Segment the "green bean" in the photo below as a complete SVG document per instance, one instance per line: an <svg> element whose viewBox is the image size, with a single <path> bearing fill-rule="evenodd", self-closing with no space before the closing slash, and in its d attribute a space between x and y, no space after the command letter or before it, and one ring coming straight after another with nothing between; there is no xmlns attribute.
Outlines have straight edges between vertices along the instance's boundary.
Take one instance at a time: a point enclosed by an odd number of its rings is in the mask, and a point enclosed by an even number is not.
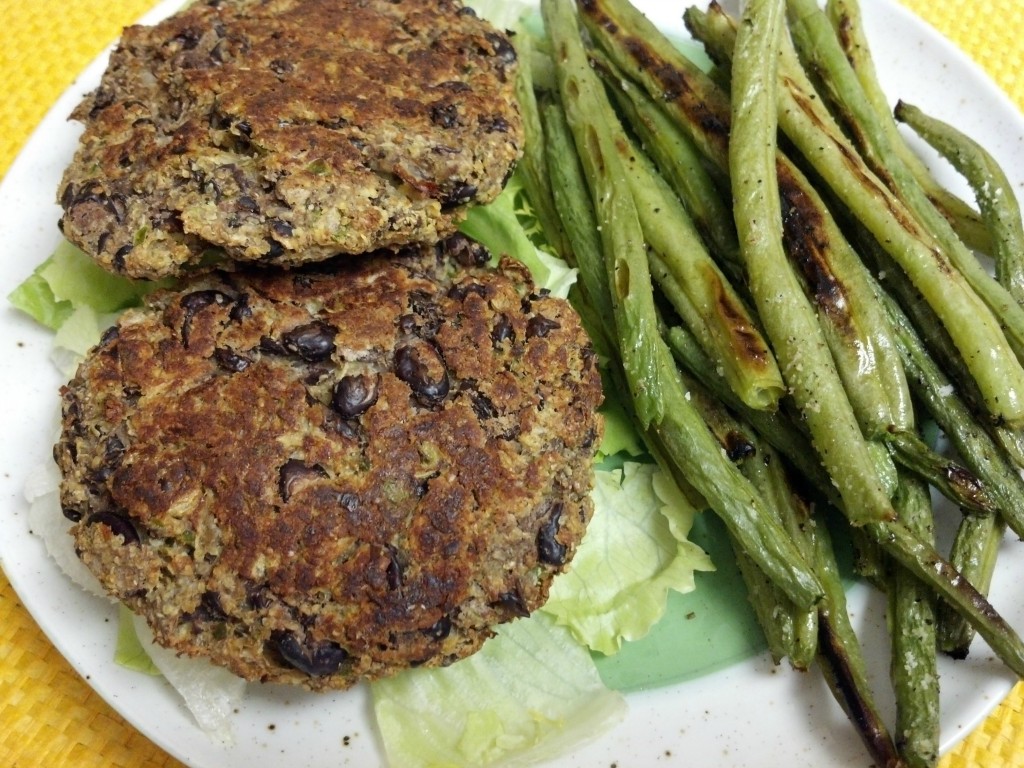
<svg viewBox="0 0 1024 768"><path fill-rule="evenodd" d="M834 504L839 501L835 488L820 462L806 433L798 428L793 419L788 418L783 411L784 403L780 404L780 410L773 412L750 408L741 402L727 385L720 373L702 351L690 331L679 326L663 329L663 334L674 356L681 366L697 379L728 407L753 427L758 434L777 451L783 455L790 463L822 496Z"/></svg>
<svg viewBox="0 0 1024 768"><path fill-rule="evenodd" d="M600 83L588 63L571 0L542 0L541 9L556 55L559 89L589 187L599 227L624 372L639 420L653 449L670 464L674 473L687 478L776 585L798 606L811 607L819 598L822 587L778 522L771 518L756 491L718 449L715 440L687 398L670 352L660 336L638 216L611 135L612 111Z"/></svg>
<svg viewBox="0 0 1024 768"><path fill-rule="evenodd" d="M684 375L683 380L690 398L727 456L733 461L758 492L773 516L781 522L788 535L809 562L815 554L806 531L811 524L809 510L789 485L783 460L750 426L728 412L724 406L697 382ZM808 669L816 654L818 612L816 608L797 608L768 578L735 538L729 536L741 575L748 588L748 598L762 628L773 659L778 663L785 657L795 669Z"/></svg>
<svg viewBox="0 0 1024 768"><path fill-rule="evenodd" d="M835 31L836 36L868 99L886 131L890 133L892 146L921 185L930 200L947 219L964 242L975 251L992 254L992 239L978 211L937 182L932 173L918 155L908 145L891 120L891 107L878 79L870 47L864 29L858 0L828 0L825 9Z"/></svg>
<svg viewBox="0 0 1024 768"><path fill-rule="evenodd" d="M681 381L677 379L674 386L665 391L666 411L663 420L645 433L645 438L655 455L661 457L673 475L683 478L706 499L708 506L721 518L729 532L760 568L797 608L812 608L823 594L820 582L778 521L772 517L759 493L724 455L702 418L695 410Z"/></svg>
<svg viewBox="0 0 1024 768"><path fill-rule="evenodd" d="M814 528L814 541L817 554L815 566L827 592L819 610L818 663L830 690L856 728L861 739L876 765L897 768L901 765L897 749L874 700L860 644L849 617L845 594L827 527L820 520Z"/></svg>
<svg viewBox="0 0 1024 768"><path fill-rule="evenodd" d="M857 528L851 527L848 532L852 550L854 572L881 592L886 593L890 587L888 580L891 573L891 563L877 541L862 527Z"/></svg>
<svg viewBox="0 0 1024 768"><path fill-rule="evenodd" d="M962 615L987 642L997 656L1015 675L1024 676L1024 643L1013 629L992 606L987 599L948 562L937 553L932 545L898 522L869 523L864 526L865 531L896 561L936 592L939 597Z"/></svg>
<svg viewBox="0 0 1024 768"><path fill-rule="evenodd" d="M804 56L813 61L816 73L829 90L836 108L848 115L847 124L856 127L861 151L875 169L884 169L892 189L918 218L1003 326L1006 337L1018 356L1024 357L1024 311L1012 294L990 275L954 232L947 219L937 211L911 169L907 166L893 141L898 135L892 116L887 110L881 115L876 113L843 51L827 17L814 0L787 0L793 19L793 37ZM1006 210L1018 211L1015 201Z"/></svg>
<svg viewBox="0 0 1024 768"><path fill-rule="evenodd" d="M878 265L879 276L886 288L897 300L929 351L943 370L947 372L977 423L983 425L1017 470L1024 470L1024 431L1021 427L991 420L984 403L984 399L954 343L934 312L888 254L884 252L871 235L859 232L856 237L861 254ZM854 223L852 229L859 230L859 226ZM972 465L972 471L979 472Z"/></svg>
<svg viewBox="0 0 1024 768"><path fill-rule="evenodd" d="M799 266L807 291L812 297L831 352L863 432L870 437L879 437L892 430L913 429L913 417L908 386L888 319L875 302L865 267L846 239L809 181L789 161L779 161L779 181L784 203L784 244L789 255Z"/></svg>
<svg viewBox="0 0 1024 768"><path fill-rule="evenodd" d="M817 545L817 523L811 516L812 507L792 485L788 468L780 456L755 433L755 455L746 461L748 476L765 497L770 499L788 533L812 567L818 558ZM791 665L797 669L808 669L817 651L819 610L800 610L792 607L790 612L794 636L788 654ZM826 579L816 567L815 572L823 583Z"/></svg>
<svg viewBox="0 0 1024 768"><path fill-rule="evenodd" d="M728 185L728 177L719 171L715 179L692 140L674 124L643 90L626 80L619 80L619 87L610 89L620 110L625 114L628 123L642 142L644 150L651 156L661 173L686 207L698 230L708 243L712 254L729 265L737 265L739 261L737 237L729 205L720 193L719 184Z"/></svg>
<svg viewBox="0 0 1024 768"><path fill-rule="evenodd" d="M659 394L666 386L663 380L665 367L660 350L653 299L649 290L650 280L643 235L637 211L606 120L596 115L610 116L610 105L603 105L605 98L591 71L576 28L575 16L561 2L542 3L542 12L556 52L555 62L561 98L589 187L598 225L622 362L641 424L645 426L662 418L664 406Z"/></svg>
<svg viewBox="0 0 1024 768"><path fill-rule="evenodd" d="M874 302L864 267L842 235L824 204L807 179L784 156L779 155L775 164L783 205L784 247L799 270L802 286L813 304L829 350L862 430L871 437L880 436L890 430L912 427L909 392L887 320ZM704 112L692 116L691 125L704 135L708 125L728 125L729 115L716 113L712 122ZM614 69L603 73L613 88L626 79ZM728 163L727 153L717 150L710 160L717 164ZM695 89L699 87L702 73L694 73ZM673 82L682 82L687 72L671 78ZM597 69L602 70L606 65L599 59ZM878 459L884 461L884 452L876 452ZM687 21L695 9L687 9ZM712 135L704 144L713 145Z"/></svg>
<svg viewBox="0 0 1024 768"><path fill-rule="evenodd" d="M603 334L613 346L616 336L611 295L607 285L603 252L599 236L597 217L590 199L586 181L562 105L549 99L540 105L540 115L544 133L547 162L552 198L573 257L565 260L575 264L579 271L583 292L593 310L595 317L600 320Z"/></svg>
<svg viewBox="0 0 1024 768"><path fill-rule="evenodd" d="M914 323L900 304L879 285L876 290L879 300L890 315L912 388L919 401L947 436L966 466L984 485L987 494L1018 535L1024 537L1024 482L1014 463L963 399L964 391L955 385L945 372L954 366L933 356L918 329L934 330L925 317ZM950 344L933 338L933 345L941 348Z"/></svg>
<svg viewBox="0 0 1024 768"><path fill-rule="evenodd" d="M682 317L691 317L694 300L679 277L685 273L671 266L662 246L654 245L647 258L644 241L654 244L656 225L669 216L653 220L640 211L663 208L649 181L633 179L627 194L616 194L629 181L627 158L637 154L635 148L617 156L628 145L589 66L569 0L541 0L557 54L556 77L597 235L600 268L592 271L603 282L611 311L603 315L622 360L638 421L654 457L673 475L692 482L692 490L722 517L750 579L767 579L785 594L772 596L772 611L792 601L773 641L773 656L806 658L796 648L798 625L793 622L817 603L818 658L833 692L856 723L874 758L895 765L897 745L911 764L920 757L927 761L931 744L930 705L916 711L898 703L897 737L895 747L873 704L836 575L833 556L827 545L805 548L792 525L787 531L771 514L779 512L781 488L756 456L771 453L770 441L806 446L809 433L825 464L807 473L827 485L834 479L840 490L839 505L855 526L854 532L900 565L889 590L895 616L906 601L916 604L913 590L933 591L965 618L1013 671L1024 671L1024 645L965 576L936 553L928 530L915 526L913 516L894 520L882 473L874 464L882 444L863 440L863 426L878 430L886 422L887 442L904 465L927 460L916 471L937 483L951 465L937 463L934 452L920 450L905 383L897 420L868 397L867 404L878 409L870 419L852 406L824 336L821 304L806 297L815 293L809 271L796 272L782 249L804 241L784 240L783 222L798 222L783 208L780 184L789 162L775 148L775 122L782 120L777 109L773 69L778 58L770 54L786 44L780 27L784 0L751 0L744 19L754 26L740 28L731 77L736 100L730 103L718 89L693 87L689 74L679 77L664 41L622 23L620 0L582 0L585 20L592 34L618 65L629 67L632 54L644 65L626 71L664 99L667 113L676 121L687 109L701 118L686 124L693 143L714 165L725 159L732 185L738 191L734 212L743 265L750 277L750 292L792 392L777 412L762 415L761 425L745 434L758 444L757 455L741 461L739 469L720 450L724 421L709 432L710 410L700 405L704 394L676 368L673 354L704 383L714 382L716 395L739 413L755 411L736 397L704 350L693 344L692 329L666 329L660 319L651 282L653 274ZM1013 369L999 371L985 381L967 342L971 332L950 328L950 318L966 315L969 300L945 316L942 332L958 344L951 356L960 362L990 414L1011 418L1016 403L993 409L993 394L1012 381ZM943 266L942 251L919 224L899 222L909 238L920 235L908 271L921 284L929 279L928 260ZM900 677L905 640L921 639L914 629L897 629L892 673L898 702L926 681ZM944 493L975 505L976 520L988 520L990 499L966 485L948 486ZM836 422L815 412L819 396L832 408L838 395L843 416L838 425L843 437L835 440ZM898 329L890 329L889 359L897 359L900 376L908 358ZM920 483L903 478L916 490L896 497L901 516L925 497ZM885 304L874 304L874 286L865 280L872 305L887 327L894 323ZM617 49L607 41L629 35L632 51ZM790 401L799 405L801 427L788 420ZM992 338L985 317L976 344ZM816 557L833 558L831 575ZM823 199L812 202L834 222ZM805 525L804 530L826 533L823 525ZM871 230L873 241L884 239L880 227ZM855 480L847 469L855 455ZM834 190L849 209L849 196ZM1003 336L997 355L1009 349ZM770 34L758 35L762 21ZM784 462L772 458L771 465L782 468Z"/></svg>
<svg viewBox="0 0 1024 768"><path fill-rule="evenodd" d="M889 617L892 648L890 660L890 675L895 695L897 709L895 731L896 746L909 768L923 768L934 765L938 756L939 730L939 679L936 654L935 599L933 593L911 573L903 568L893 568L892 586L888 593ZM894 502L902 523L925 541L933 541L932 512L927 485L903 473Z"/></svg>
<svg viewBox="0 0 1024 768"><path fill-rule="evenodd" d="M764 637L768 652L774 664L779 665L785 658L796 659L790 663L794 668L806 669L807 664L803 657L802 646L810 644L816 650L817 610L797 610L757 566L733 537L728 536L737 569L746 589L747 599ZM816 631L808 642L804 623L798 623L797 616L803 618L811 616Z"/></svg>
<svg viewBox="0 0 1024 768"><path fill-rule="evenodd" d="M867 531L884 549L927 582L968 616L980 634L991 636L990 645L999 644L997 652L1011 668L1018 672L1022 668L1021 641L991 607L985 598L959 578L959 574L930 547L897 523L866 523ZM629 18L628 12L611 14L608 0L588 0L582 8L591 33L611 54L615 60L628 66L635 55L642 58L644 66L637 66L634 60L633 75L664 80L656 93L665 93L671 83L672 92L666 102L666 107L674 105L681 111L692 109L702 117L705 125L709 124L708 102L699 98L693 85L697 76L686 71L689 65L670 63L659 56L665 43L656 39L660 33L653 26L643 27L647 20ZM707 131L703 135L711 146L721 141L721 131ZM616 47L628 35L630 45ZM724 128L729 128L726 120L717 124Z"/></svg>
<svg viewBox="0 0 1024 768"><path fill-rule="evenodd" d="M620 132L616 142L637 207L644 236L650 247L649 258L654 276L717 366L721 368L730 386L748 406L773 410L784 390L782 378L773 355L749 311L728 280L707 252L699 235L678 199L647 157Z"/></svg>
<svg viewBox="0 0 1024 768"><path fill-rule="evenodd" d="M950 562L983 594L989 590L1006 528L1005 520L999 515L977 517L966 517L959 526L949 556ZM938 611L937 626L938 647L943 652L958 659L966 658L975 634L973 627L959 614L946 604L941 604Z"/></svg>
<svg viewBox="0 0 1024 768"><path fill-rule="evenodd" d="M932 450L916 433L904 430L894 431L885 437L885 442L892 452L896 463L935 487L947 498L970 514L979 515L990 515L995 513L996 505L987 488L975 474L959 463Z"/></svg>
<svg viewBox="0 0 1024 768"><path fill-rule="evenodd" d="M943 430L962 459L986 484L999 510L998 514L965 516L959 524L949 558L951 564L984 595L988 592L1008 517L1014 519L1017 529L1024 529L1024 482L1012 462L976 420L938 364L933 360L908 319L893 299L880 291L879 295L893 316L908 372L919 400ZM940 650L956 658L965 658L975 633L969 622L947 604L942 602L937 609L938 642Z"/></svg>
<svg viewBox="0 0 1024 768"><path fill-rule="evenodd" d="M782 245L782 216L776 161L775 125L776 75L774 66L782 28L782 3L765 0L750 2L740 28L732 72L733 90L729 165L740 250L759 314L782 366L784 376L829 473L858 522L887 519L894 513L876 472L814 312L794 274Z"/></svg>
<svg viewBox="0 0 1024 768"><path fill-rule="evenodd" d="M895 108L896 118L908 125L949 161L967 180L976 196L985 222L992 234L993 247L990 252L995 262L996 276L1018 303L1024 302L1024 226L1019 205L1011 184L996 160L987 150L968 136L949 125L924 113L918 108L901 101Z"/></svg>
<svg viewBox="0 0 1024 768"><path fill-rule="evenodd" d="M547 160L544 148L546 144L535 89L532 64L534 58L532 34L520 34L515 38L519 62L516 81L516 94L524 127L523 157L518 167L521 169L525 187L547 241L559 255L566 255L570 251L562 224L559 219L552 195Z"/></svg>

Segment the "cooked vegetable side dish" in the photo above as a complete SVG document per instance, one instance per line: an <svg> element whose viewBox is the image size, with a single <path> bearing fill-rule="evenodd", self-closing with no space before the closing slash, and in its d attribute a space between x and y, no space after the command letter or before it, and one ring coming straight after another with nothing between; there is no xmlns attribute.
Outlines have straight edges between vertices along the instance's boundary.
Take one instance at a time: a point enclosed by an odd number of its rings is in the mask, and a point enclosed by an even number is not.
<svg viewBox="0 0 1024 768"><path fill-rule="evenodd" d="M560 217L550 222L551 239L582 272L576 300L622 364L620 380L654 456L726 523L774 657L804 670L814 659L878 765L934 765L939 747L937 650L963 655L972 632L980 633L1016 676L1024 671L1021 639L983 595L994 564L992 551L1006 525L1024 535L1017 511L1022 487L1016 440L1022 384L1012 263L1021 232L1014 192L977 145L902 102L893 115L880 92L856 2L752 0L733 18L717 4L686 9L685 24L714 64L705 73L629 3L619 0L541 1L548 38L532 41L533 116L525 116L531 199L552 201ZM700 315L703 287L670 258L658 230L680 204L719 268L712 276L745 300L746 313L720 310L720 316L773 356L786 388L774 402L754 404L726 373L737 358L707 331L713 322ZM859 642L849 622L822 508L841 510L855 551L856 571L888 594L897 722L883 722L864 673ZM979 193L979 212L935 186L894 127L905 120L968 174ZM929 485L948 497L965 514L954 549L946 557L935 549ZM937 423L959 451L955 462L933 450L921 429ZM999 265L993 278L970 248L979 219L988 233L987 252ZM734 228L709 227L707 211L729 209ZM577 150L577 174L562 173L566 147ZM627 184L653 165L661 176ZM665 185L675 195L652 204ZM729 502L742 499L749 522ZM580 231L592 221L599 239Z"/></svg>

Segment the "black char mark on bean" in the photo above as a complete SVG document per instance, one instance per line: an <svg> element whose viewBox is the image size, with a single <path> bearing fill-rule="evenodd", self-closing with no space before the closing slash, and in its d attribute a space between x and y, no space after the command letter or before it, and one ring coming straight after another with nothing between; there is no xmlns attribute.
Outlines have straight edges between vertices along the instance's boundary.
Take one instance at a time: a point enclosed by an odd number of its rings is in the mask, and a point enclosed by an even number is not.
<svg viewBox="0 0 1024 768"><path fill-rule="evenodd" d="M838 322L848 317L849 307L844 286L829 267L827 254L831 246L821 213L800 186L794 176L780 167L778 177L781 202L785 249L802 274L816 306Z"/></svg>
<svg viewBox="0 0 1024 768"><path fill-rule="evenodd" d="M600 10L592 0L582 0L579 7L596 25L606 30L608 34L617 37L638 66L652 75L658 82L663 91L662 98L667 102L674 102L688 114L690 118L705 130L709 139L713 137L720 151L726 152L730 126L730 116L727 108L723 109L724 102L709 103L707 99L701 97L690 81L690 77L686 72L675 67L658 56L644 39L625 34L611 18Z"/></svg>
<svg viewBox="0 0 1024 768"><path fill-rule="evenodd" d="M303 643L294 633L279 630L272 633L270 643L271 648L278 653L286 664L312 677L320 677L338 673L349 658L349 654L339 644L329 641L314 643Z"/></svg>
<svg viewBox="0 0 1024 768"><path fill-rule="evenodd" d="M856 177L863 186L872 190L872 196L875 201L884 205L893 218L897 220L903 229L917 239L928 239L927 233L923 232L917 219L909 213L908 209L900 203L898 198L890 193L883 180L876 175L867 171L861 158L849 145L840 141L832 141L831 146L842 156L844 164L852 176ZM814 98L794 85L792 80L786 79L783 85L792 93L794 101L809 120L822 125L816 115L817 111L814 105ZM938 263L948 269L948 261L940 259ZM823 133L828 134L828 129L823 127Z"/></svg>
<svg viewBox="0 0 1024 768"><path fill-rule="evenodd" d="M565 563L567 555L567 547L558 541L557 537L560 527L560 520L564 510L562 502L558 502L551 505L546 519L538 532L537 541L538 557L541 562L549 565L560 566Z"/></svg>
<svg viewBox="0 0 1024 768"><path fill-rule="evenodd" d="M753 443L741 432L733 430L726 435L724 448L729 459L734 462L753 457L756 453L756 449Z"/></svg>

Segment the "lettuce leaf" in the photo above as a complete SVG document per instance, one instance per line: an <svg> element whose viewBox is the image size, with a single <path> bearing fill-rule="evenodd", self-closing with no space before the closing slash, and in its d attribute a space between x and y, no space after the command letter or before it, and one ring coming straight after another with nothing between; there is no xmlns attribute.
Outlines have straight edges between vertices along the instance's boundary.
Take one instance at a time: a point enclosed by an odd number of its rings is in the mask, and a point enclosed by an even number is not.
<svg viewBox="0 0 1024 768"><path fill-rule="evenodd" d="M48 554L71 581L87 593L108 600L112 600L105 592L96 577L76 555L72 536L69 531L71 524L62 513L60 502L60 471L54 462L46 462L35 467L26 480L24 495L29 505L29 524L31 532L41 539Z"/></svg>
<svg viewBox="0 0 1024 768"><path fill-rule="evenodd" d="M44 262L8 295L8 300L13 306L31 317L37 322L52 330L58 329L74 311L70 301L57 299L45 278L40 274L49 262Z"/></svg>
<svg viewBox="0 0 1024 768"><path fill-rule="evenodd" d="M443 669L415 669L372 684L373 706L390 764L407 768L450 768L454 766L481 766L501 761L503 765L521 765L556 758L619 721L625 712L624 698L604 687L589 654L564 630L543 614L503 625L478 653Z"/></svg>
<svg viewBox="0 0 1024 768"><path fill-rule="evenodd" d="M88 306L100 314L112 313L140 303L141 298L165 283L131 280L106 271L74 245L65 240L61 242L50 257L40 268L38 274L47 282L57 301L68 301L75 307Z"/></svg>
<svg viewBox="0 0 1024 768"><path fill-rule="evenodd" d="M668 476L655 465L628 462L619 470L597 472L593 498L597 510L573 559L571 569L554 580L548 601L541 610L553 616L559 625L568 627L576 639L599 653L614 654L624 641L642 638L665 613L669 589L684 593L694 589L694 571L714 570L708 554L687 539L696 512Z"/></svg>
<svg viewBox="0 0 1024 768"><path fill-rule="evenodd" d="M473 8L480 17L486 19L499 29L508 29L515 30L522 24L524 17L538 15L535 5L528 4L517 0L468 0L467 5Z"/></svg>
<svg viewBox="0 0 1024 768"><path fill-rule="evenodd" d="M205 659L182 656L157 644L150 628L143 618L135 614L130 614L140 646L145 648L153 664L172 687L179 693L201 729L214 741L229 747L235 741L232 719L246 690L246 682L226 669L214 665Z"/></svg>
<svg viewBox="0 0 1024 768"><path fill-rule="evenodd" d="M576 280L577 270L572 268L563 260L541 249L534 237L539 237L539 225L524 226L524 222L533 222L533 215L522 189L522 183L517 172L513 174L501 195L487 205L471 207L459 228L463 233L483 244L495 256L508 255L524 263L530 271L537 286L563 298L568 295L569 290Z"/></svg>
<svg viewBox="0 0 1024 768"><path fill-rule="evenodd" d="M135 281L107 272L79 249L66 240L60 243L49 258L37 267L32 274L9 294L8 299L13 305L50 329L57 331L72 317L76 309L87 307L100 316L117 312L127 307L139 304L143 296L162 285L157 282Z"/></svg>
<svg viewBox="0 0 1024 768"><path fill-rule="evenodd" d="M153 661L146 648L142 644L135 629L133 613L127 607L119 604L117 642L114 659L117 664L131 670L154 676L160 676L161 672Z"/></svg>

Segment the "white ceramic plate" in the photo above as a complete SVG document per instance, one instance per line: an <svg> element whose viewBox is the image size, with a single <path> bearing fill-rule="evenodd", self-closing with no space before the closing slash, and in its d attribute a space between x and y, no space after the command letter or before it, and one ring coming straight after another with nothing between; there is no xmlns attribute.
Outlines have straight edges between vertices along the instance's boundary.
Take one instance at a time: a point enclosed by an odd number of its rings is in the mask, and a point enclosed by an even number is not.
<svg viewBox="0 0 1024 768"><path fill-rule="evenodd" d="M236 743L231 749L215 746L196 727L174 692L162 681L123 670L111 662L116 615L108 604L85 596L64 578L29 531L22 488L31 467L50 461L59 377L48 361L49 335L7 305L0 309L0 401L4 411L0 458L0 508L4 517L0 545L0 562L21 599L53 642L85 679L138 729L181 760L196 767L241 768L269 764L307 768L322 766L371 766L383 763L365 689L334 695L316 695L275 687L251 686L234 720ZM798 674L763 659L755 659L685 684L628 695L630 711L626 721L553 765L591 767L685 764L728 768L802 765L835 766L868 765L868 760L855 734L816 673ZM905 98L969 131L995 154L1024 197L1024 118L972 63L893 0L862 0L871 42L889 96ZM0 267L0 295L6 296L58 243L55 189L77 141L78 129L64 119L84 93L97 83L105 61L94 62L53 108L0 185L0 229L4 252ZM966 663L943 662L942 749L948 748L977 725L1010 688L1012 678L979 642ZM852 614L866 644L878 690L885 691L887 647L879 598L857 587L850 593ZM1024 630L1024 610L1018 586L1024 579L1024 546L1008 539L992 592L993 602L1016 627ZM645 0L639 3L662 28L682 35L681 6ZM180 0L169 0L144 19L149 22L171 11ZM893 707L881 696L887 713Z"/></svg>

